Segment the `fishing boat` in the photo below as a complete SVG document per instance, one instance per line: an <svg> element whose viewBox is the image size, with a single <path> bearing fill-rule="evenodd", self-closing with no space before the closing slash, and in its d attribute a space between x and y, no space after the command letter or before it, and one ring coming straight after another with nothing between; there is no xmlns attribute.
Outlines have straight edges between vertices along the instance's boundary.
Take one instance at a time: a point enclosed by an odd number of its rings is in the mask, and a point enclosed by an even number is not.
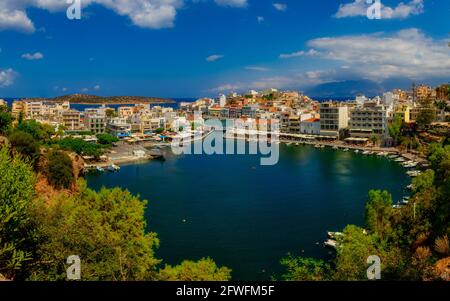
<svg viewBox="0 0 450 301"><path fill-rule="evenodd" d="M96 170L100 172L103 172L104 170L102 167L98 166L96 166Z"/></svg>

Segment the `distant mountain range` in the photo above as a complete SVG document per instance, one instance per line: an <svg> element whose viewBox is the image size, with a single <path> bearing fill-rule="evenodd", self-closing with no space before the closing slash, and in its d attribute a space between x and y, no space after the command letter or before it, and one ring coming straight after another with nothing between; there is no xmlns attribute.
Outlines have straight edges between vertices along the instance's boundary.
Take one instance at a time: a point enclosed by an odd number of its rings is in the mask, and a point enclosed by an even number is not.
<svg viewBox="0 0 450 301"><path fill-rule="evenodd" d="M52 102L63 102L67 101L71 103L86 104L123 104L146 103L152 103L150 104L159 103L174 103L175 101L170 99L150 97L134 96L118 96L104 97L95 95L79 94L72 94L70 95L59 96L54 98L27 98L27 100L40 100Z"/></svg>
<svg viewBox="0 0 450 301"><path fill-rule="evenodd" d="M380 95L387 91L382 85L372 81L368 80L349 80L347 81L333 82L321 84L314 87L305 91L305 94L312 97L325 98L341 98L350 97L352 98L360 94L363 94L367 96L371 96Z"/></svg>

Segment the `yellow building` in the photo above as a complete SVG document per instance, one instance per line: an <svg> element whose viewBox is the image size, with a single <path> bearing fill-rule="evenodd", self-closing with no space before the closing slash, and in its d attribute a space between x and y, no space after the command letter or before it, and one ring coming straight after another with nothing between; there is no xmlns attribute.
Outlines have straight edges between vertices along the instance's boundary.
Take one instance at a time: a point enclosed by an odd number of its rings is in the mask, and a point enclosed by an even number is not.
<svg viewBox="0 0 450 301"><path fill-rule="evenodd" d="M398 117L399 117L404 121L402 122L409 123L410 121L410 107L406 105L401 106L397 107L394 113L394 119Z"/></svg>

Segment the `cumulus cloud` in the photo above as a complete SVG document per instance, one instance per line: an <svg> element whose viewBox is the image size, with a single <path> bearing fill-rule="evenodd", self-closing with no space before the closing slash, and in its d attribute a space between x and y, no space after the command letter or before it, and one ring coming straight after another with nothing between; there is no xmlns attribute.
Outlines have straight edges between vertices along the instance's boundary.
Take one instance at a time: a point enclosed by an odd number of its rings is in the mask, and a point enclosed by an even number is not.
<svg viewBox="0 0 450 301"><path fill-rule="evenodd" d="M213 54L215 55L208 56L206 59L207 62L214 62L219 60L223 58L225 56L218 54Z"/></svg>
<svg viewBox="0 0 450 301"><path fill-rule="evenodd" d="M274 3L273 5L276 10L281 11L286 11L287 9L287 5L282 3Z"/></svg>
<svg viewBox="0 0 450 301"><path fill-rule="evenodd" d="M246 7L248 3L247 4L247 0L215 0L215 3L221 6L232 7Z"/></svg>
<svg viewBox="0 0 450 301"><path fill-rule="evenodd" d="M411 0L407 3L401 2L395 7L391 7L381 4L381 19L404 19L412 15L417 15L423 13L424 9L424 5L423 0ZM354 17L363 16L367 16L367 11L371 4L367 4L365 0L354 0L354 2L349 3L340 5L338 11L335 15L336 18Z"/></svg>
<svg viewBox="0 0 450 301"><path fill-rule="evenodd" d="M258 16L257 19L258 23L260 23L264 22L265 18L262 16Z"/></svg>
<svg viewBox="0 0 450 301"><path fill-rule="evenodd" d="M433 77L441 77L450 76L450 52L448 48L448 41L440 40L435 40L425 35L419 30L414 28L399 31L391 34L381 33L369 35L358 35L335 37L320 38L309 41L307 45L314 49L318 50L319 56L324 59L333 60L345 64L347 68L356 71L373 80L383 80L392 77L403 77L413 79L421 79Z"/></svg>
<svg viewBox="0 0 450 301"><path fill-rule="evenodd" d="M134 25L141 27L156 29L173 27L175 18L178 10L183 6L185 0L84 0L81 2L84 7L94 4L102 5L120 15L128 17ZM0 3L0 30L16 30L26 32L32 32L36 31L34 24L28 16L26 12L26 8L34 7L46 10L52 12L64 11L69 7L64 0L3 0Z"/></svg>
<svg viewBox="0 0 450 301"><path fill-rule="evenodd" d="M19 74L15 71L12 69L11 68L4 70L0 70L0 87L5 87L10 86L12 85Z"/></svg>
<svg viewBox="0 0 450 301"><path fill-rule="evenodd" d="M33 54L29 53L24 54L21 56L23 59L30 60L40 60L44 58L43 54L39 52L37 52Z"/></svg>

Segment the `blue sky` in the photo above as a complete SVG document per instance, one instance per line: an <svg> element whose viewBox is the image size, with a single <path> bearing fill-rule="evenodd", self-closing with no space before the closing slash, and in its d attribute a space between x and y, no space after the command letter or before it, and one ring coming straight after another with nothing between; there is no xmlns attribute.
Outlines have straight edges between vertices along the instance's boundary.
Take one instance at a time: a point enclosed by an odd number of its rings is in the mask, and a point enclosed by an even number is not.
<svg viewBox="0 0 450 301"><path fill-rule="evenodd" d="M66 16L67 0L1 0L0 7L0 96L52 96L73 93L87 93L105 95L140 95L170 97L189 97L212 96L225 91L272 88L306 90L324 83L360 79L367 79L387 87L408 85L413 81L434 84L450 81L450 1L444 0L382 0L381 19L369 19L366 15L368 4L360 0L273 0L80 0L83 4L81 20L69 20Z"/></svg>

